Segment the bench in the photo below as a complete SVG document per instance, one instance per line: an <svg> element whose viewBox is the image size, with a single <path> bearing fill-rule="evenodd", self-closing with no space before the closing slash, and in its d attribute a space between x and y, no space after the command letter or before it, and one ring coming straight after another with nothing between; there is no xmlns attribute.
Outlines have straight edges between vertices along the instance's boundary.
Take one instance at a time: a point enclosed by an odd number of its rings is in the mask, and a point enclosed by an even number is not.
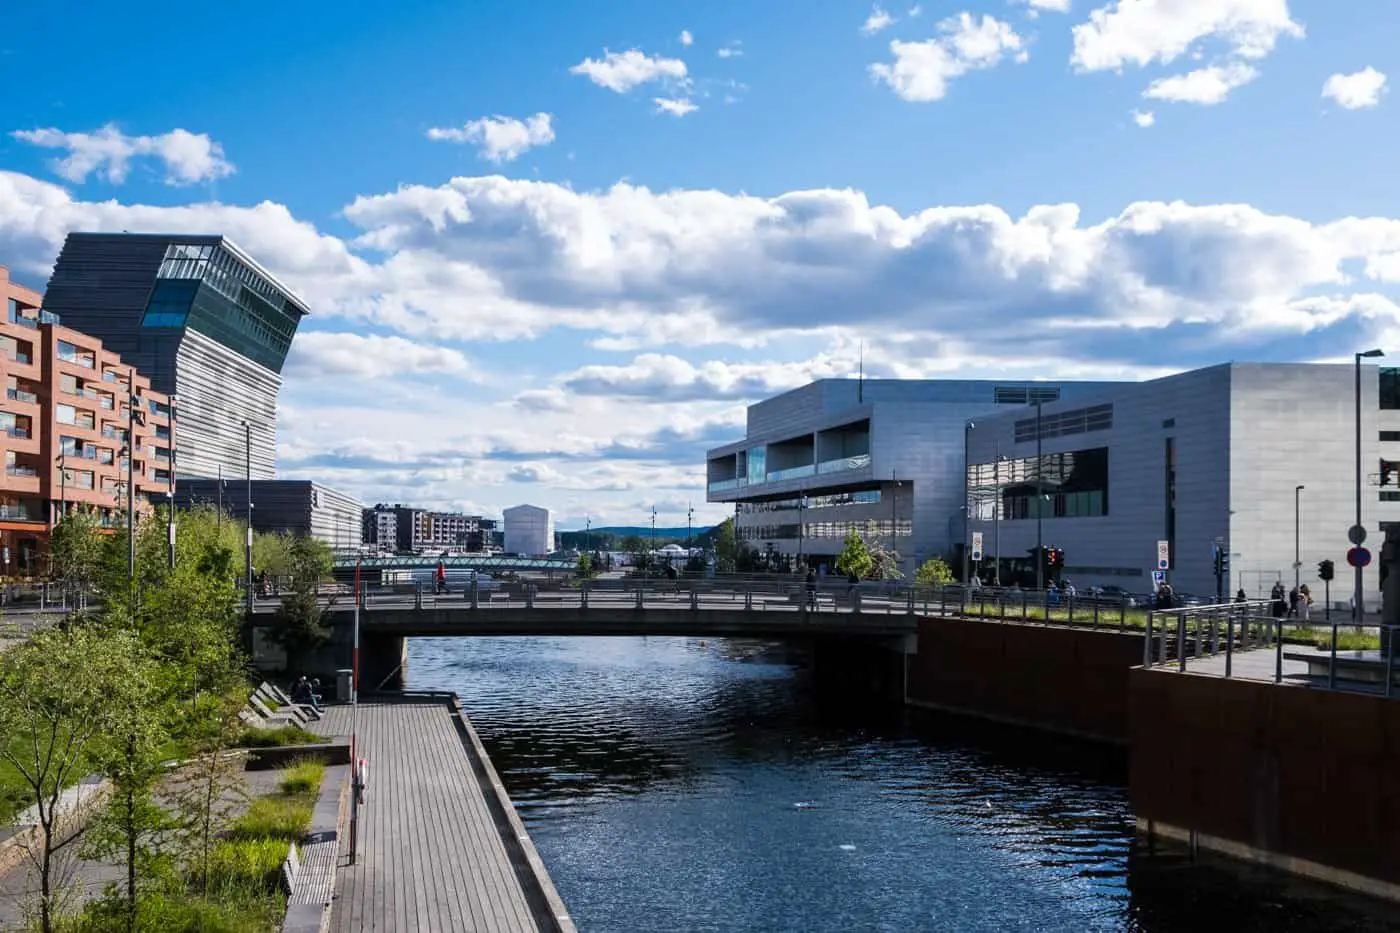
<svg viewBox="0 0 1400 933"><path fill-rule="evenodd" d="M298 724L304 725L320 718L315 709L309 705L293 703L287 695L267 682L262 682L252 695L261 700L263 704L276 703L279 708L276 712L288 712L294 717Z"/></svg>
<svg viewBox="0 0 1400 933"><path fill-rule="evenodd" d="M1337 651L1335 670L1336 676L1340 680L1381 685L1385 684L1386 660L1378 650ZM1331 661L1329 652L1313 650L1285 650L1283 655L1286 660L1302 661L1307 664L1309 677L1327 678ZM1400 684L1400 662L1392 666L1392 681Z"/></svg>

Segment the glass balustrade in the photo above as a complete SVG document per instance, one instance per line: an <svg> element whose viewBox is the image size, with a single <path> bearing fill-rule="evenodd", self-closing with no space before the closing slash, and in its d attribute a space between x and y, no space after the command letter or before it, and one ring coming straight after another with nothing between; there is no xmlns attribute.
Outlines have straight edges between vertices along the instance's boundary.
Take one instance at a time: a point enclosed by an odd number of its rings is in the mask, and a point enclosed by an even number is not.
<svg viewBox="0 0 1400 933"><path fill-rule="evenodd" d="M813 463L770 472L767 475L767 482L777 482L792 479L813 476L816 472L816 467Z"/></svg>
<svg viewBox="0 0 1400 933"><path fill-rule="evenodd" d="M821 474L834 473L867 468L871 463L871 457L868 453L821 462L817 466L817 472Z"/></svg>

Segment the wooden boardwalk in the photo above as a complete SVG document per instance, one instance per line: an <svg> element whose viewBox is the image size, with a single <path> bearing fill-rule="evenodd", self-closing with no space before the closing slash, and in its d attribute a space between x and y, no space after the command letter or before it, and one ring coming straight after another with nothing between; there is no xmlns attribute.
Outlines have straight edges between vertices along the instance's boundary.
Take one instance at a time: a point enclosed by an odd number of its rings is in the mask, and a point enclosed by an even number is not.
<svg viewBox="0 0 1400 933"><path fill-rule="evenodd" d="M529 867L511 826L493 802L493 788L481 779L474 752L454 720L455 708L442 698L359 704L359 754L369 761L368 793L360 811L358 863L348 865L348 849L342 852L339 887L330 925L332 933L435 933L556 930L562 928L529 881ZM350 707L331 707L325 719L312 726L324 735L350 735Z"/></svg>

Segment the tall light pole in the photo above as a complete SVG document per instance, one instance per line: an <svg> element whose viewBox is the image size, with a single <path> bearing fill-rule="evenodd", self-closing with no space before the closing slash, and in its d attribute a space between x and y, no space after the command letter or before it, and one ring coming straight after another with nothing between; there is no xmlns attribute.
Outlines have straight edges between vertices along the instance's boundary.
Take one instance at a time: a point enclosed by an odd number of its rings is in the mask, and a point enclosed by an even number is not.
<svg viewBox="0 0 1400 933"><path fill-rule="evenodd" d="M585 528L584 549L586 553L591 553L590 541L591 523L591 518L586 516L585 521Z"/></svg>
<svg viewBox="0 0 1400 933"><path fill-rule="evenodd" d="M129 368L127 376L128 400L128 422L126 442L127 450L127 517L129 594L133 624L135 620L136 604L136 592L135 557L136 553L134 499L134 462L137 445L134 430L138 420L136 408L140 401L135 384L136 371L134 366Z"/></svg>
<svg viewBox="0 0 1400 933"><path fill-rule="evenodd" d="M1036 571L1036 590L1044 590L1044 571L1043 518L1044 497L1043 492L1042 431L1042 402L1037 399L1036 404L1036 538L1037 542L1035 555Z"/></svg>
<svg viewBox="0 0 1400 933"><path fill-rule="evenodd" d="M54 523L56 527L66 516L66 451L62 451L57 458L60 470L60 502L59 519Z"/></svg>
<svg viewBox="0 0 1400 933"><path fill-rule="evenodd" d="M969 542L970 522L970 459L969 452L971 431L975 428L975 421L969 420L965 422L964 437L964 491L962 542L963 559L962 564L962 582L966 585L970 580L970 546Z"/></svg>
<svg viewBox="0 0 1400 933"><path fill-rule="evenodd" d="M994 475L995 497L993 505L994 527L994 550L995 556L994 585L999 587L1001 583L1000 576L1000 514L1002 506L1002 497L1000 485L1000 464L1003 459L999 452L999 440L996 445L994 457Z"/></svg>
<svg viewBox="0 0 1400 933"><path fill-rule="evenodd" d="M1378 348L1354 353L1355 371L1355 526L1359 534L1364 534L1362 506L1362 413L1361 390L1361 359L1366 358L1378 358L1384 356L1384 351ZM1364 602L1363 569L1358 563L1354 570L1354 588L1355 620L1359 623L1364 619Z"/></svg>
<svg viewBox="0 0 1400 933"><path fill-rule="evenodd" d="M692 544L693 507L688 502L687 521L687 558L689 558L689 554Z"/></svg>
<svg viewBox="0 0 1400 933"><path fill-rule="evenodd" d="M1299 587L1301 562L1300 553L1300 494L1305 489L1305 485L1296 485L1295 490L1295 559L1294 563L1295 577L1295 589Z"/></svg>
<svg viewBox="0 0 1400 933"><path fill-rule="evenodd" d="M799 496L798 501L798 566L802 564L804 556L805 530L805 520L804 515L807 504L807 496L804 490Z"/></svg>
<svg viewBox="0 0 1400 933"><path fill-rule="evenodd" d="M897 468L892 468L891 475L891 542L890 549L891 559L897 552L897 509L898 491L900 484L897 478Z"/></svg>
<svg viewBox="0 0 1400 933"><path fill-rule="evenodd" d="M246 487L246 533L245 556L246 580L246 605L247 613L251 617L255 611L253 571L253 544L252 511L253 507L251 467L251 422L245 420L241 423L245 430L245 465Z"/></svg>
<svg viewBox="0 0 1400 933"><path fill-rule="evenodd" d="M176 466L176 426L177 396L170 395L168 411L169 433L168 453L169 457L168 487L169 511L167 535L168 539L168 565L172 572L176 567L176 532L174 499L176 482L175 476Z"/></svg>
<svg viewBox="0 0 1400 933"><path fill-rule="evenodd" d="M648 567L650 570L652 564L656 559L656 525L657 511L654 504L651 508L651 552L648 559Z"/></svg>

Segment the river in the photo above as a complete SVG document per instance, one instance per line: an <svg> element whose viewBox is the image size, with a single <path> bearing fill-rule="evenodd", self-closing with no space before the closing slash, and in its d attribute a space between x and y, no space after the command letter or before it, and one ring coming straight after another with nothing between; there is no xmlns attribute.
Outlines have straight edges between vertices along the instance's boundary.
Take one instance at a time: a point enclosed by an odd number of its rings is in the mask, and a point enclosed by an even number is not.
<svg viewBox="0 0 1400 933"><path fill-rule="evenodd" d="M1205 928L1276 933L1400 930L1400 910L1224 860L1190 861L1174 846L1151 850L1134 835L1121 760L1110 752L956 719L819 700L801 658L774 644L671 638L412 639L409 646L409 689L451 689L459 694L582 933L718 933L722 931L1134 931L1176 933Z"/></svg>

